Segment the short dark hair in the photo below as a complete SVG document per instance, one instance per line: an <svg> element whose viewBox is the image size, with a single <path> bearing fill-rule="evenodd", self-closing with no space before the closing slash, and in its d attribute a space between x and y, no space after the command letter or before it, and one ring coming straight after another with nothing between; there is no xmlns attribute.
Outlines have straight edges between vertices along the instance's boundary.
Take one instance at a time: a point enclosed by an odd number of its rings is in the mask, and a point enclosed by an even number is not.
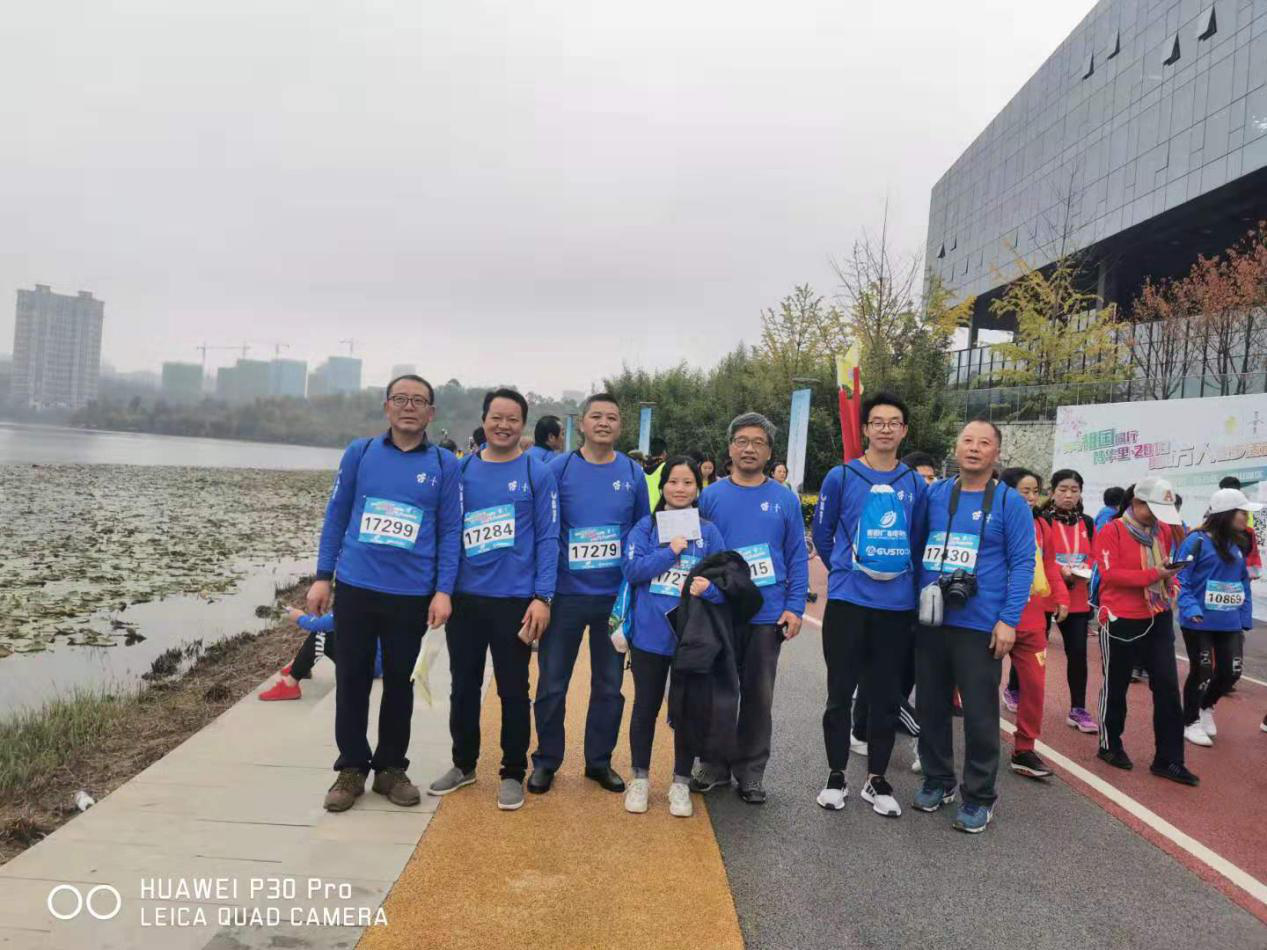
<svg viewBox="0 0 1267 950"><path fill-rule="evenodd" d="M929 467L936 471L938 466L936 461L931 454L920 451L914 451L909 453L900 460L910 469L914 470L920 467Z"/></svg>
<svg viewBox="0 0 1267 950"><path fill-rule="evenodd" d="M440 447L454 453L458 452L458 446L451 438L445 438L438 443Z"/></svg>
<svg viewBox="0 0 1267 950"><path fill-rule="evenodd" d="M481 419L486 419L491 404L495 399L500 398L508 399L516 403L521 408L521 419L526 422L528 411L528 403L524 396L515 390L507 387L500 387L494 390L487 392L484 398Z"/></svg>
<svg viewBox="0 0 1267 950"><path fill-rule="evenodd" d="M1218 484L1219 489L1233 488L1238 490L1242 489L1242 483L1240 479L1234 476L1229 475L1221 479Z"/></svg>
<svg viewBox="0 0 1267 950"><path fill-rule="evenodd" d="M426 386L429 394L429 398L433 408L435 404L435 395L433 386L427 380L416 374L402 374L392 379L386 387L385 397L385 401L391 398L393 387L401 381L412 381Z"/></svg>
<svg viewBox="0 0 1267 950"><path fill-rule="evenodd" d="M1002 430L992 420L982 417L975 417L964 424L960 431L962 433L970 424L984 424L990 426L994 432L997 442L1001 448L1002 442Z"/></svg>
<svg viewBox="0 0 1267 950"><path fill-rule="evenodd" d="M889 405L901 411L903 425L909 424L909 410L907 404L897 395L887 391L881 391L863 400L860 413L860 420L863 425L868 424L871 411L878 405Z"/></svg>
<svg viewBox="0 0 1267 950"><path fill-rule="evenodd" d="M481 426L472 431L472 439L477 446L485 444L487 440L484 428Z"/></svg>
<svg viewBox="0 0 1267 950"><path fill-rule="evenodd" d="M1082 476L1076 470L1070 469L1061 469L1053 473L1051 477L1050 485L1053 490L1059 483L1066 480L1074 480L1081 490L1084 484Z"/></svg>
<svg viewBox="0 0 1267 950"><path fill-rule="evenodd" d="M599 392L587 396L580 406L580 415L584 417L593 404L599 402L603 402L613 404L619 409L619 402L613 395L607 392Z"/></svg>
<svg viewBox="0 0 1267 950"><path fill-rule="evenodd" d="M1126 493L1126 489L1119 486L1113 486L1105 490L1102 497L1104 506L1121 509Z"/></svg>
<svg viewBox="0 0 1267 950"><path fill-rule="evenodd" d="M697 490L702 491L704 486L702 476L698 462L690 455L683 454L674 456L666 461L661 469L659 481L660 496L655 507L655 512L663 511L666 506L666 500L663 493L664 487L674 469L679 466L684 465L688 467L696 480ZM692 507L698 507L698 497Z"/></svg>
<svg viewBox="0 0 1267 950"><path fill-rule="evenodd" d="M561 435L562 431L560 419L554 415L547 414L542 416L536 421L534 432L534 443L539 446L547 447L548 439Z"/></svg>
<svg viewBox="0 0 1267 950"><path fill-rule="evenodd" d="M1037 473L1027 468L1017 466L1004 469L1001 475L1001 480L1010 487L1017 488L1020 481L1027 477L1035 478L1040 492L1043 488L1043 480Z"/></svg>
<svg viewBox="0 0 1267 950"><path fill-rule="evenodd" d="M650 438L649 446L650 456L655 457L661 455L667 455L667 443L665 439L659 436Z"/></svg>

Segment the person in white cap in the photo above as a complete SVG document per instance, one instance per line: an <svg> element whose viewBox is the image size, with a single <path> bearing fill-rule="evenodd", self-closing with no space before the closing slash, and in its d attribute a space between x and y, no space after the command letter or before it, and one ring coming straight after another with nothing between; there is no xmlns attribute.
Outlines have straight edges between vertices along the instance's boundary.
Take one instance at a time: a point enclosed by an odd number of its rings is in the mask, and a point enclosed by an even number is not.
<svg viewBox="0 0 1267 950"><path fill-rule="evenodd" d="M1177 535L1174 527L1181 523L1172 486L1164 480L1150 475L1128 489L1121 516L1108 523L1095 538L1094 555L1100 574L1100 643L1104 676L1100 693L1099 759L1116 768L1134 768L1121 740L1126 720L1126 702L1132 667L1139 661L1148 670L1154 706L1155 755L1150 771L1155 775L1192 787L1200 780L1184 766L1183 723L1174 650L1173 610L1174 579L1184 565L1171 561Z"/></svg>
<svg viewBox="0 0 1267 950"><path fill-rule="evenodd" d="M1252 628L1252 603L1246 558L1252 542L1248 530L1249 513L1260 511L1263 505L1249 501L1240 489L1226 488L1215 491L1203 524L1185 539L1178 560L1191 562L1181 571L1178 603L1181 630L1191 666L1183 691L1184 737L1199 746L1211 746L1217 733L1212 707L1239 680L1242 664L1243 638L1237 634Z"/></svg>

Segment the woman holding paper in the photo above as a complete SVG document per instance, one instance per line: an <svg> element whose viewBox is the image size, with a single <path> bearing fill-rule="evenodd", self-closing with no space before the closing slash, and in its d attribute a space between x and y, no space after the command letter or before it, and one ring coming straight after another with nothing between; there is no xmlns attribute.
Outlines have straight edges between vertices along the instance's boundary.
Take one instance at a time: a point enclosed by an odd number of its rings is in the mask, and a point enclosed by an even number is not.
<svg viewBox="0 0 1267 950"><path fill-rule="evenodd" d="M635 693L630 725L630 738L633 773L624 804L630 813L645 813L648 807L650 758L656 722L665 696L669 672L676 647L676 635L666 614L680 603L684 581L696 563L727 548L716 526L700 518L697 509L701 480L699 465L687 455L670 458L661 469L660 498L653 513L637 522L628 536L622 571L631 588L630 658ZM669 791L669 809L674 816L689 817L693 812L688 785L695 755L684 744L681 731L675 733L674 779ZM703 578L693 579L689 593L720 603L723 596Z"/></svg>

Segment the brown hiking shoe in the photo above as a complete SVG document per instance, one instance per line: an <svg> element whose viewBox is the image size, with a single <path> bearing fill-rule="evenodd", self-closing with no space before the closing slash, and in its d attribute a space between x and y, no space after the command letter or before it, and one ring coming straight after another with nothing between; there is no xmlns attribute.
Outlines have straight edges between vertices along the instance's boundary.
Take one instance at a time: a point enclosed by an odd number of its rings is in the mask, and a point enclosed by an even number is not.
<svg viewBox="0 0 1267 950"><path fill-rule="evenodd" d="M357 769L349 768L340 771L336 780L327 793L324 800L324 809L333 812L340 812L351 808L357 798L364 793L366 778L366 774Z"/></svg>
<svg viewBox="0 0 1267 950"><path fill-rule="evenodd" d="M384 795L393 803L403 807L414 806L420 804L421 796L418 787L411 783L404 770L399 768L389 768L376 771L372 787L374 792Z"/></svg>

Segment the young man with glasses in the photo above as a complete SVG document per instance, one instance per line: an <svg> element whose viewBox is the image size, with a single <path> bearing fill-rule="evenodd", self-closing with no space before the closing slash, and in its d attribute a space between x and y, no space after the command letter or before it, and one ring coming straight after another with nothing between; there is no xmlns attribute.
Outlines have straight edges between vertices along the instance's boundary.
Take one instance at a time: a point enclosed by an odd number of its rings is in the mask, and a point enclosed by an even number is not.
<svg viewBox="0 0 1267 950"><path fill-rule="evenodd" d="M763 474L772 454L775 427L764 416L751 411L734 418L728 429L729 455L732 465L730 475L708 487L700 497L700 515L718 527L728 547L746 559L753 582L763 595L763 606L749 623L736 631L736 650L740 681L740 706L735 757L728 763L702 763L691 784L694 791L705 792L736 779L740 797L750 805L766 802L763 779L770 752L772 729L771 709L778 658L783 640L794 637L800 632L808 585L808 558L799 500L791 496L785 487Z"/></svg>
<svg viewBox="0 0 1267 950"><path fill-rule="evenodd" d="M326 511L318 556L317 577L307 593L307 612L321 616L329 610L335 583L334 623L337 631L335 732L339 754L334 767L339 774L323 803L328 811L346 811L363 792L369 770L375 770L373 790L400 806L418 805L421 793L406 775L413 703L410 678L426 628L442 627L449 618L458 565L461 518L456 457L428 441L426 430L434 415L434 390L425 379L405 374L388 384L384 405L389 428L383 435L354 441L345 450ZM377 747L372 752L366 736L376 645L382 642L383 676Z"/></svg>
<svg viewBox="0 0 1267 950"><path fill-rule="evenodd" d="M812 529L815 546L829 571L828 600L823 623L822 640L829 692L822 722L830 775L816 802L830 811L843 809L848 792L845 771L850 749L851 705L856 686L860 702L867 704L867 776L860 795L881 816L898 818L902 811L886 778L903 693L901 684L912 653L918 569L912 539L925 514L927 487L917 473L898 460L898 451L907 432L908 410L902 399L883 391L865 399L860 413L868 445L862 457L831 469L822 484Z"/></svg>
<svg viewBox="0 0 1267 950"><path fill-rule="evenodd" d="M622 691L624 659L611 642L607 624L623 579L621 568L625 539L634 525L650 513L645 475L632 459L614 449L621 430L620 408L613 396L603 393L589 396L582 405L579 425L585 441L580 449L553 461L550 466L559 490L560 545L556 596L538 654L539 677L534 708L538 739L527 790L538 795L548 792L564 756L566 695L584 632L588 627L591 686L584 742L585 776L611 792L624 792L625 782L611 767L611 756L617 740L624 703Z"/></svg>

